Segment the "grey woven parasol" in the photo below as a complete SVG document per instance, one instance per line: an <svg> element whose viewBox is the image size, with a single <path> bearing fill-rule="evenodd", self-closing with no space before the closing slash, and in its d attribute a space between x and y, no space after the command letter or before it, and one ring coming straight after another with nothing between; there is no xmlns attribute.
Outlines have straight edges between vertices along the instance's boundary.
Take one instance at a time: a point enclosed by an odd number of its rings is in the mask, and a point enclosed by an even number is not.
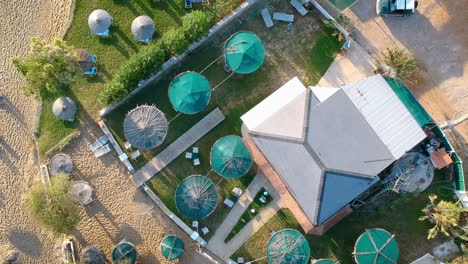
<svg viewBox="0 0 468 264"><path fill-rule="evenodd" d="M139 149L145 150L157 147L163 142L166 136L168 128L168 122L163 112L154 106L144 105L135 108L128 113L124 121L124 133L125 137L130 144L136 148Z"/></svg>
<svg viewBox="0 0 468 264"><path fill-rule="evenodd" d="M135 40L141 41L144 42L149 42L151 39L154 33L155 29L155 25L153 21L150 17L146 16L140 16L136 18L135 18L131 26L131 30L134 36Z"/></svg>
<svg viewBox="0 0 468 264"><path fill-rule="evenodd" d="M84 206L88 204L93 201L92 197L93 193L93 189L92 188L87 182L83 181L75 181L73 185L69 193L69 194L73 199L74 200L81 205Z"/></svg>
<svg viewBox="0 0 468 264"><path fill-rule="evenodd" d="M73 168L73 164L71 158L67 155L63 153L60 153L52 157L49 163L49 170L52 176L55 176L60 173L70 174L72 172Z"/></svg>
<svg viewBox="0 0 468 264"><path fill-rule="evenodd" d="M75 102L70 98L68 97L60 97L53 103L52 110L57 119L67 121L72 121L74 120L77 109Z"/></svg>
<svg viewBox="0 0 468 264"><path fill-rule="evenodd" d="M84 249L82 259L86 264L104 264L105 262L104 256L103 255L99 248L95 245L91 246L89 246Z"/></svg>
<svg viewBox="0 0 468 264"><path fill-rule="evenodd" d="M107 11L100 9L96 9L98 10L95 10L89 15L88 20L88 24L91 30L91 33L97 35L105 33L108 30L112 23L112 18Z"/></svg>

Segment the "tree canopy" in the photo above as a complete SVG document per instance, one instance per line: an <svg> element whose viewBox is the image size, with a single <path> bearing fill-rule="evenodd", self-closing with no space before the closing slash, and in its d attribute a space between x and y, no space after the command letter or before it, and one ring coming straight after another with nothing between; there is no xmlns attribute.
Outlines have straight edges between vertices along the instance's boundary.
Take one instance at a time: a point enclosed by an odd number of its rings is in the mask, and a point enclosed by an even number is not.
<svg viewBox="0 0 468 264"><path fill-rule="evenodd" d="M40 224L58 234L70 234L74 229L80 220L79 207L69 194L68 194L73 184L68 175L64 174L60 174L52 178L50 185L46 184L38 183L31 187L27 194L26 202L27 208L33 216Z"/></svg>
<svg viewBox="0 0 468 264"><path fill-rule="evenodd" d="M416 60L411 51L401 48L395 47L390 47L385 50L387 51L382 52L383 62L394 69L399 77L403 79L408 78L411 74L417 70L417 64Z"/></svg>
<svg viewBox="0 0 468 264"><path fill-rule="evenodd" d="M429 205L421 211L423 211L426 214L418 219L422 221L427 219L436 225L428 231L428 239L432 239L441 233L447 236L452 235L458 237L463 240L468 241L468 238L463 229L463 227L466 223L466 219L468 216L468 210L462 207L459 202L451 202L443 200L436 202L437 196L435 195L430 195L429 197L430 201Z"/></svg>
<svg viewBox="0 0 468 264"><path fill-rule="evenodd" d="M30 45L30 49L25 58L13 57L12 61L17 69L25 79L26 83L23 88L26 94L39 96L43 93L52 92L71 83L76 75L79 71L78 65L75 57L73 54L74 48L61 39L55 39L50 44L37 37L32 37Z"/></svg>

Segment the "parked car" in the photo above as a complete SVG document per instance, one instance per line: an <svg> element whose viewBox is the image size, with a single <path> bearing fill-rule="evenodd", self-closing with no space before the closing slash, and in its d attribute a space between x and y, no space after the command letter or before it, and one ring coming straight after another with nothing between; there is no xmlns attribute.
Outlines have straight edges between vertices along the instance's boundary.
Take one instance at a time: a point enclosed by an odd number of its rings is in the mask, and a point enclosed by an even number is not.
<svg viewBox="0 0 468 264"><path fill-rule="evenodd" d="M418 1L416 0L377 0L376 3L376 10L377 14L384 16L405 16L414 14L416 9L418 5Z"/></svg>

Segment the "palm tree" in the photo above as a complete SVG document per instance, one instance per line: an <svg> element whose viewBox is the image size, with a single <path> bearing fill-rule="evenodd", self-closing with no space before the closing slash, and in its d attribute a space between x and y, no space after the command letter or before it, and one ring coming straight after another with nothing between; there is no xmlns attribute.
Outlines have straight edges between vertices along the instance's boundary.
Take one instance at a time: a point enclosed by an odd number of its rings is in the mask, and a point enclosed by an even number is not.
<svg viewBox="0 0 468 264"><path fill-rule="evenodd" d="M428 231L428 235L427 239L432 239L441 233L447 236L452 235L458 237L463 240L468 241L468 237L465 231L468 215L468 210L462 207L459 202L451 202L442 200L436 203L437 196L432 194L429 197L430 202L427 207L422 210L426 214L418 219L421 220L428 220L436 225Z"/></svg>

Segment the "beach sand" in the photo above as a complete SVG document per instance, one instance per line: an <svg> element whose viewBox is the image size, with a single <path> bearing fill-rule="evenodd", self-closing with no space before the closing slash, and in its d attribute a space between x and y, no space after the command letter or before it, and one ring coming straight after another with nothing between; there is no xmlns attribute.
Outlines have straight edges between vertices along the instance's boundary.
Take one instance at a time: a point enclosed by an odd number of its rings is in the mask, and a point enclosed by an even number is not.
<svg viewBox="0 0 468 264"><path fill-rule="evenodd" d="M0 32L1 36L0 47L0 94L7 98L7 104L0 107L0 254L4 254L7 249L19 250L21 263L60 263L58 247L63 238L55 236L48 231L39 227L23 207L24 195L29 186L40 179L37 159L34 148L33 133L35 118L37 111L37 101L32 97L25 96L21 89L22 79L11 63L10 57L17 55L25 55L29 48L29 39L33 36L38 36L48 40L64 35L71 8L71 0L17 0L0 2ZM96 244L105 253L108 263L113 245L124 239L135 244L141 255L139 263L165 263L159 252L159 243L166 234L176 234L181 236L186 243L186 251L181 263L209 263L195 252L195 246L186 235L143 195L136 190L123 166L118 163L118 158L110 154L100 159L94 157L87 145L101 135L96 123L85 119L79 128L81 136L73 140L71 145L65 149L66 154L71 154L75 167L72 177L76 180L81 179L89 182L96 191L97 201L82 211L83 218L74 234L78 250L90 245Z"/></svg>

